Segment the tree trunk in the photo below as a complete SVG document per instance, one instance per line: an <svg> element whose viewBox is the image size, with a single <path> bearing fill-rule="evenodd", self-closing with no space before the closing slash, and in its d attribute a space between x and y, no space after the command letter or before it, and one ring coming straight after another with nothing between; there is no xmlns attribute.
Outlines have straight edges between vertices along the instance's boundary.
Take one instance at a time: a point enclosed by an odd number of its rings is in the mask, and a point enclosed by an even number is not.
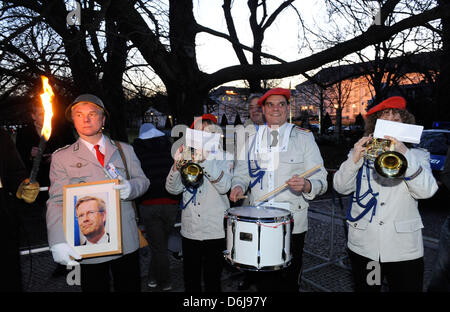
<svg viewBox="0 0 450 312"><path fill-rule="evenodd" d="M166 85L170 109L172 115L174 115L175 120L175 124L183 124L189 127L192 123L195 117L202 115L204 110L204 106L208 97L208 91L203 90L199 90L192 85L181 88L177 83L172 85Z"/></svg>
<svg viewBox="0 0 450 312"><path fill-rule="evenodd" d="M323 134L328 129L324 129L324 89L320 87L319 86L320 91L319 92L319 134Z"/></svg>
<svg viewBox="0 0 450 312"><path fill-rule="evenodd" d="M117 27L112 19L107 14L106 19L106 24L107 44L106 48L107 52L107 62L105 63L104 74L102 80L103 100L110 113L109 128L111 138L126 142L128 142L127 129L127 119L125 107L125 98L122 85L123 78L123 74L125 71L127 56L127 48L126 39L119 34Z"/></svg>

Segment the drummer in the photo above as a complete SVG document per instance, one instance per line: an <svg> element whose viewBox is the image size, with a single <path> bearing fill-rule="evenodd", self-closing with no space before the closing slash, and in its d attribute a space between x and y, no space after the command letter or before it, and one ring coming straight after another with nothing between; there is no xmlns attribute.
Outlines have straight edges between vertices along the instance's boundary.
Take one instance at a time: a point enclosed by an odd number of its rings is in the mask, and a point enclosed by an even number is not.
<svg viewBox="0 0 450 312"><path fill-rule="evenodd" d="M177 168L177 163L182 160L182 150L187 147L182 146L174 157L175 161L166 179L166 188L168 192L175 195L183 193L181 205L182 212L181 217L181 226L184 284L186 292L221 292L221 275L224 261L223 252L225 248L224 213L230 207L227 193L230 189L233 165L232 157L223 155L223 151L216 152L198 151L202 156L195 162L203 168L203 183L197 187L191 187L183 185L180 172ZM193 129L216 133L221 131L217 124L217 118L211 114L205 114L195 120L191 127ZM201 288L204 283L204 289Z"/></svg>
<svg viewBox="0 0 450 312"><path fill-rule="evenodd" d="M263 291L298 291L301 274L303 249L306 232L308 227L307 216L308 201L326 192L327 188L327 172L323 165L323 161L320 152L313 135L309 130L303 129L287 122L290 109L290 89L275 88L268 91L259 99L258 103L262 108L266 121L264 125L259 126L258 131L249 137L250 145L248 150L238 151L238 159L231 185L230 200L234 202L242 198L247 188L251 187L250 200L251 205L262 205L290 210L294 218L294 225L291 240L292 261L288 269L261 275L259 287ZM261 202L255 202L284 183L288 184L287 188ZM298 177L304 172L318 165L320 169L307 178Z"/></svg>

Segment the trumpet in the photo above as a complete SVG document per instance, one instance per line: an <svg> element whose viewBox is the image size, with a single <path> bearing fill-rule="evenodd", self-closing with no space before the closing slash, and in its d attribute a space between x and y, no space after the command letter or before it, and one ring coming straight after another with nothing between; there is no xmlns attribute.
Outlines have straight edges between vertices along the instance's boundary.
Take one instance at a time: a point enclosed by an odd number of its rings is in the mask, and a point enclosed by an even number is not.
<svg viewBox="0 0 450 312"><path fill-rule="evenodd" d="M383 177L388 178L401 178L405 174L407 167L407 161L403 154L392 150L393 148L393 141L386 139L374 138L367 143L364 158L370 162L372 162L377 173Z"/></svg>
<svg viewBox="0 0 450 312"><path fill-rule="evenodd" d="M202 158L199 155L199 151L197 151L193 148L184 148L182 154L182 158L176 164L177 169L180 173L182 182L186 187L197 188L203 183L203 170L201 166L196 162Z"/></svg>

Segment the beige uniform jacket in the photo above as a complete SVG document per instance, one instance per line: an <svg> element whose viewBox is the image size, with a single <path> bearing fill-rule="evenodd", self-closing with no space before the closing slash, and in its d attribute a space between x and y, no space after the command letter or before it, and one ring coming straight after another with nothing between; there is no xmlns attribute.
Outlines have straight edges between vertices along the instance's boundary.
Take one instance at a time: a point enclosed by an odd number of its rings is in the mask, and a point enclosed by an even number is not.
<svg viewBox="0 0 450 312"><path fill-rule="evenodd" d="M358 254L376 261L387 262L394 262L417 259L423 256L423 246L422 231L423 225L418 208L418 199L430 198L437 191L438 187L430 168L430 154L425 150L414 148L408 150L405 156L408 163L408 168L405 175L406 179L389 179L381 177L370 167L368 175L362 158L355 164L352 158L353 149L350 152L348 158L334 175L333 184L336 191L342 194L349 194L355 191L357 186L356 178L359 170L363 165L360 196L368 190L369 181L374 194L379 193L376 197L375 215L370 211L362 218L353 222L347 221L349 225L348 236L348 248ZM354 201L351 208L351 218L356 219L364 209ZM360 201L365 206L373 196L369 195Z"/></svg>
<svg viewBox="0 0 450 312"><path fill-rule="evenodd" d="M51 183L49 191L49 198L47 202L47 212L46 216L49 246L51 247L56 244L66 242L63 226L63 185L76 184L86 182L92 182L111 179L105 173L101 165L93 153L89 151L85 144L78 140L73 144L58 150L53 153L50 171L50 179ZM128 170L130 175L131 193L127 200L121 200L122 234L122 244L123 254L128 254L138 249L139 243L135 214L131 201L145 193L149 186L150 182L142 171L140 163L132 147L128 144L120 142L127 162ZM125 168L118 150L111 139L105 136L105 164L112 163L118 170L121 175L126 178ZM83 260L82 263L99 263L118 258L119 256L106 256Z"/></svg>
<svg viewBox="0 0 450 312"><path fill-rule="evenodd" d="M166 188L168 192L175 195L183 193L182 204L187 206L182 210L181 221L181 235L189 239L198 240L219 239L225 237L224 227L223 223L226 210L230 207L227 193L230 189L233 165L233 160L232 155L223 153L221 159L206 160L200 163L204 173L203 183L198 188L194 198L192 198L193 194L186 190L182 182L180 172L171 169L166 180Z"/></svg>
<svg viewBox="0 0 450 312"><path fill-rule="evenodd" d="M287 133L289 142L286 150L278 152L278 166L272 171L265 171L264 175L261 182L257 183L251 188L250 199L250 204L255 206L255 201L276 188L282 185L294 175L299 175L308 170L320 164L320 170L308 178L311 183L312 188L310 193L297 193L288 188L272 197L264 204L290 210L294 218L294 223L293 234L304 233L308 228L307 215L308 201L313 199L317 196L325 193L327 189L327 172L323 165L323 160L313 135L309 130L302 129L295 126ZM258 132L249 135L250 146L248 152L243 150L237 162L232 181L231 189L239 185L245 192L254 178L250 177L249 166L253 173L257 172L256 170L259 164L254 142L259 131L264 131L264 127L259 126ZM284 142L284 136L279 138L280 142Z"/></svg>

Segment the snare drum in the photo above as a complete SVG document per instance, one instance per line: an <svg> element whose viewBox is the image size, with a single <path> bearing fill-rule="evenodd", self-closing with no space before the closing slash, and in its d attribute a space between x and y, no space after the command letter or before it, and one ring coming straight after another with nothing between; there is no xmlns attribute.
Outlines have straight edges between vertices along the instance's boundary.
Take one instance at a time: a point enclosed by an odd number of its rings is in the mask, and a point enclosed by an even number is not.
<svg viewBox="0 0 450 312"><path fill-rule="evenodd" d="M231 208L227 210L227 249L225 252L225 259L232 265L242 269L258 271L272 271L281 269L287 267L291 261L290 242L293 225L293 219L292 214L288 210L277 208L258 206L243 206Z"/></svg>

